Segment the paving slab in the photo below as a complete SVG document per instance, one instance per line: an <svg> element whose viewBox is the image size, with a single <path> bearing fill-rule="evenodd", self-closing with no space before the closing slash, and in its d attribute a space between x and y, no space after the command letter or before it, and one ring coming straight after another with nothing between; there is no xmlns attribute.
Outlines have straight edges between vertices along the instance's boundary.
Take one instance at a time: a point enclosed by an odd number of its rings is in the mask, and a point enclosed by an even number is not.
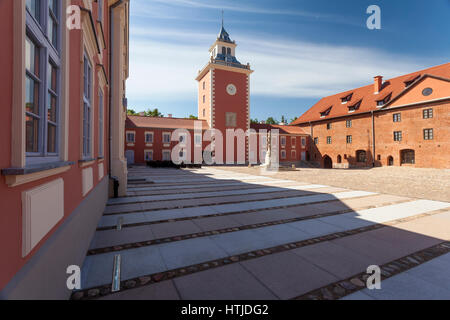
<svg viewBox="0 0 450 320"><path fill-rule="evenodd" d="M120 245L138 242L154 240L155 237L152 231L151 226L139 226L137 227L127 228L123 228L119 231L114 229L115 230L108 230L96 232L94 236L93 240L90 246L90 249L110 247Z"/></svg>
<svg viewBox="0 0 450 320"><path fill-rule="evenodd" d="M203 237L168 243L160 244L159 247L160 251L166 265L169 270L202 263L207 261L214 260L228 256L228 254L213 241L207 237Z"/></svg>
<svg viewBox="0 0 450 320"><path fill-rule="evenodd" d="M253 275L238 264L234 264L225 266L178 278L174 280L176 286L180 294L182 299L187 300L276 300L277 298L274 294L257 280Z"/></svg>
<svg viewBox="0 0 450 320"><path fill-rule="evenodd" d="M338 280L335 276L317 267L306 260L291 252L287 251L242 262L241 264L281 299L290 299Z"/></svg>
<svg viewBox="0 0 450 320"><path fill-rule="evenodd" d="M174 222L162 223L151 225L152 231L156 239L160 239L172 237L189 234L197 233L201 231L199 227L191 221L178 221Z"/></svg>
<svg viewBox="0 0 450 320"><path fill-rule="evenodd" d="M345 279L361 272L366 271L368 266L371 265L371 260L368 256L355 252L350 249L334 244L332 240L325 242L292 250L293 253L303 258L331 274L332 274L340 279Z"/></svg>
<svg viewBox="0 0 450 320"><path fill-rule="evenodd" d="M203 231L209 231L218 230L237 227L244 225L230 216L220 216L218 217L210 217L191 220Z"/></svg>

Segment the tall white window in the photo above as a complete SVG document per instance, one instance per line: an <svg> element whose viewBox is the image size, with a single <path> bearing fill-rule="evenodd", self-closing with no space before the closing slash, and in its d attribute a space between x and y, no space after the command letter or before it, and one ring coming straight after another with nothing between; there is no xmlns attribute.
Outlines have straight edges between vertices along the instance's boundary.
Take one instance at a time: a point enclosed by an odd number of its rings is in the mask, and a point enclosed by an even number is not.
<svg viewBox="0 0 450 320"><path fill-rule="evenodd" d="M99 157L103 157L104 155L104 102L103 93L100 89L99 92Z"/></svg>
<svg viewBox="0 0 450 320"><path fill-rule="evenodd" d="M163 143L166 144L170 143L171 141L171 134L169 133L164 133L163 136Z"/></svg>
<svg viewBox="0 0 450 320"><path fill-rule="evenodd" d="M27 163L42 160L58 160L59 149L60 117L60 61L60 46L61 28L59 23L61 14L60 1L52 0L26 0L26 9L25 71L25 106L26 128L26 141Z"/></svg>
<svg viewBox="0 0 450 320"><path fill-rule="evenodd" d="M133 132L127 132L126 135L126 142L129 143L134 143L135 141L135 133Z"/></svg>
<svg viewBox="0 0 450 320"><path fill-rule="evenodd" d="M147 132L149 133L145 133L145 142L150 144L153 143L153 133L151 132Z"/></svg>
<svg viewBox="0 0 450 320"><path fill-rule="evenodd" d="M151 150L146 150L145 153L145 161L153 161L153 151Z"/></svg>
<svg viewBox="0 0 450 320"><path fill-rule="evenodd" d="M84 60L84 71L83 80L84 84L83 97L83 159L92 158L92 146L91 148L92 135L91 131L92 125L91 119L92 109L92 99L91 95L92 85L92 67L90 61L85 53Z"/></svg>

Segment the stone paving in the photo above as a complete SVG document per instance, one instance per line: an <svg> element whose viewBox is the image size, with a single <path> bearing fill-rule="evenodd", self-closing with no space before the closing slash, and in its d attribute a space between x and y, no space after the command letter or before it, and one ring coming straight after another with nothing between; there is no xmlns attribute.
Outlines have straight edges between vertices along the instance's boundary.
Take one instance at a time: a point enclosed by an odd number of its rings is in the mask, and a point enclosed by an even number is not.
<svg viewBox="0 0 450 320"><path fill-rule="evenodd" d="M416 277L412 267L422 267L417 283L427 282L428 297L446 298L448 292L434 284L437 280L450 286L448 275L438 275L435 268L424 268L436 258L435 265L440 266L450 247L450 203L353 189L306 181L298 181L211 168L183 170L134 167L129 170L128 197L110 200L93 239L82 269L82 290L74 293L72 299L244 299L251 300L280 299L403 298L408 296L390 284ZM364 273L369 265L383 265L395 262L402 266L397 268L395 274L387 267L383 270L387 287L375 295L353 284L364 281ZM111 293L113 262L116 255L121 257L121 291ZM420 265L396 261L412 255L411 261L420 260ZM430 270L430 281L424 278Z"/></svg>

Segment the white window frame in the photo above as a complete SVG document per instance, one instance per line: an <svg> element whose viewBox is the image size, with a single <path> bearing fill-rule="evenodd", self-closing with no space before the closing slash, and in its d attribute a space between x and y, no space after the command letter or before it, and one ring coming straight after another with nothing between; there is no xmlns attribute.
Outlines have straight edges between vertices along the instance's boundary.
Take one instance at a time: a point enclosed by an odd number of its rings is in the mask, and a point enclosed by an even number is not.
<svg viewBox="0 0 450 320"><path fill-rule="evenodd" d="M133 145L136 141L136 132L134 131L126 131L126 143L133 143ZM129 135L133 135L133 140L131 140L133 141L129 140Z"/></svg>
<svg viewBox="0 0 450 320"><path fill-rule="evenodd" d="M171 151L169 150L163 150L162 153L162 161L171 161ZM165 159L164 155L167 153L169 155L168 159L169 160Z"/></svg>
<svg viewBox="0 0 450 320"><path fill-rule="evenodd" d="M286 159L287 154L286 151L287 150L281 150L281 159Z"/></svg>
<svg viewBox="0 0 450 320"><path fill-rule="evenodd" d="M280 145L282 146L286 146L286 142L287 142L286 136L281 136L280 139Z"/></svg>
<svg viewBox="0 0 450 320"><path fill-rule="evenodd" d="M147 161L153 161L154 159L154 154L153 150L144 150L144 160ZM148 153L149 154L151 154L151 156L149 160L147 157Z"/></svg>
<svg viewBox="0 0 450 320"><path fill-rule="evenodd" d="M171 142L171 138L172 134L169 132L163 132L162 136L162 140L163 144L170 144ZM165 140L166 135L167 136L169 137L168 141Z"/></svg>
<svg viewBox="0 0 450 320"><path fill-rule="evenodd" d="M145 143L148 144L153 144L154 142L154 132L147 131L146 133L145 131ZM151 141L148 141L147 137L150 136L151 136Z"/></svg>

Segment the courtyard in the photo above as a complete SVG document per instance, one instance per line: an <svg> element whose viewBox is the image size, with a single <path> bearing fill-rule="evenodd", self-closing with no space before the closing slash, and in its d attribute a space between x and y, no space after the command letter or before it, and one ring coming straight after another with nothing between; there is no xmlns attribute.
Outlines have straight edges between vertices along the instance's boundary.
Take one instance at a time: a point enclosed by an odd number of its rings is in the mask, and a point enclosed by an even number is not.
<svg viewBox="0 0 450 320"><path fill-rule="evenodd" d="M157 169L138 166L129 169L127 197L110 199L98 226L82 269L82 289L72 295L72 299L179 299L190 300L229 299L233 300L312 299L450 299L450 211L448 170L381 168L366 170L335 170L303 169L262 174L259 168L233 167L210 167L199 169ZM366 290L367 268L372 265L381 267L382 290Z"/></svg>

